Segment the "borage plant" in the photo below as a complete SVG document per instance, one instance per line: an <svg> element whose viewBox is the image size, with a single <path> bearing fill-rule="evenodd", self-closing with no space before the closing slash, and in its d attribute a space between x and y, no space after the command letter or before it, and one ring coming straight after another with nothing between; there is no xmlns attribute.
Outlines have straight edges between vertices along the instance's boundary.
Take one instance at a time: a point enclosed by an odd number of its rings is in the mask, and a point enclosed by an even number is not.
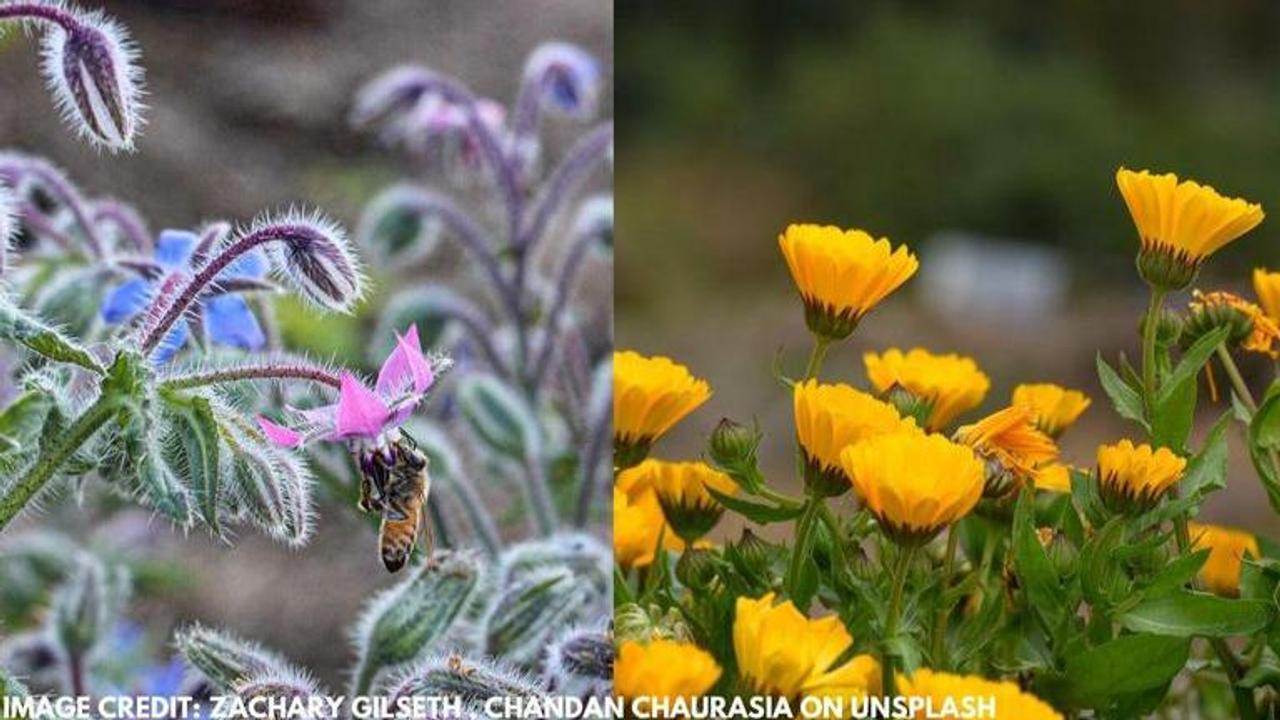
<svg viewBox="0 0 1280 720"><path fill-rule="evenodd" d="M455 446L452 474L500 478L521 490L523 515L532 519L532 532L546 536L557 531L565 515L578 528L600 518L598 492L608 432L608 305L573 302L574 292L593 253L607 274L612 235L612 199L605 193L577 202L579 189L611 155L612 123L600 123L572 142L555 165L545 162L550 144L543 136L549 118L588 123L598 114L603 80L597 61L577 46L551 41L529 55L512 107L478 97L458 80L421 66L397 66L369 82L358 94L351 119L358 128L378 128L383 141L406 152L415 176L384 189L370 202L359 224L358 239L389 274L393 290L384 307L372 347L379 348L392 329L415 323L432 345L451 348L460 365L456 374L456 405L466 425L447 431L438 423L418 423L424 444L443 454L445 445ZM440 281L444 239L456 242L479 275L479 287L471 288L471 272L452 285ZM495 553L502 523L493 521L483 498L465 498L464 505L475 535ZM476 198L474 211L467 209L467 196ZM448 412L438 420L454 425Z"/></svg>
<svg viewBox="0 0 1280 720"><path fill-rule="evenodd" d="M779 241L800 295L815 347L801 376L779 378L794 407L797 479L806 490L801 497L783 492L758 469L759 431L725 419L710 433L706 464L649 459L656 441L710 396L709 385L669 359L622 352L615 357L614 493L618 659L616 690L625 697L772 696L831 715L880 704L931 698L938 713L967 696L994 697L997 717L1136 717L1158 712L1187 717L1262 717L1279 709L1276 545L1248 533L1191 521L1207 496L1227 482L1227 434L1233 419L1243 425L1250 457L1275 510L1280 513L1280 463L1277 459L1280 383L1255 398L1233 361L1237 350L1280 355L1280 275L1259 270L1253 279L1264 308L1224 292L1196 293L1185 311L1164 310L1166 295L1189 287L1206 257L1261 222L1261 207L1173 177L1120 170L1116 178L1142 239L1136 266L1153 295L1142 325L1141 364L1097 362L1101 386L1140 437L1101 445L1093 469L1076 468L1059 456L1056 440L1091 404L1084 394L1047 383L1018 386L1005 408L967 425L959 420L983 401L991 383L973 359L919 349L865 353L868 390L821 378L827 348L850 337L871 310L914 274L918 263L910 251L860 232L807 225L789 226ZM1215 358L1231 381L1233 404L1195 444L1192 440L1199 376ZM725 511L755 525L796 522L789 542L769 543L750 530L719 548L705 540ZM840 500L852 489L856 510Z"/></svg>
<svg viewBox="0 0 1280 720"><path fill-rule="evenodd" d="M514 694L536 701L555 693L587 698L607 694L612 671L612 642L607 632L610 554L591 538L563 534L551 539L512 544L492 563L469 551L438 550L397 584L375 595L351 632L353 662L349 697L376 695L392 698L458 697L468 716L482 713L481 702L491 695ZM99 533L85 546L57 533L33 530L7 535L0 543L0 620L8 629L0 644L0 688L7 697L49 692L81 696L121 695L193 700L211 708L211 696L298 698L327 693L311 673L275 652L223 630L197 625L182 626L172 637L173 656L145 632L133 600L152 599L183 578L179 567L111 535L140 539L156 531L136 512L113 523L114 534ZM182 705L173 705L173 717L183 716Z"/></svg>

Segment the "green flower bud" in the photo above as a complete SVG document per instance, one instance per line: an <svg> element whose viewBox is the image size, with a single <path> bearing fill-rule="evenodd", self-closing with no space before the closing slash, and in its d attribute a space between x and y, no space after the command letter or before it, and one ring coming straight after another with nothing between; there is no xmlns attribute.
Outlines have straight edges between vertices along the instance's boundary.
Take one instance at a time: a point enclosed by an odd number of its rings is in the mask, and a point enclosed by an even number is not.
<svg viewBox="0 0 1280 720"><path fill-rule="evenodd" d="M757 450L762 435L758 430L744 426L727 418L722 418L710 436L708 448L710 456L717 465L727 469L737 469L747 467L755 463Z"/></svg>
<svg viewBox="0 0 1280 720"><path fill-rule="evenodd" d="M354 637L359 659L353 681L352 696L366 694L379 674L388 669L416 661L425 656L448 633L465 609L477 586L481 570L478 559L469 553L440 550L435 553L406 580L375 597L359 621Z"/></svg>

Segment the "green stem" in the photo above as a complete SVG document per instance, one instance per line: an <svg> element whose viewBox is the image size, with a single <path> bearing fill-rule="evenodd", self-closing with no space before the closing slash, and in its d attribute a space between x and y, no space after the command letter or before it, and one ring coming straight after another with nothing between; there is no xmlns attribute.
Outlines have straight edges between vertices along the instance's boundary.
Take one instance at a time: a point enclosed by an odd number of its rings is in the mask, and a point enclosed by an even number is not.
<svg viewBox="0 0 1280 720"><path fill-rule="evenodd" d="M1258 717L1252 691L1239 685L1242 675L1240 662L1224 639L1220 638L1208 638L1211 645L1221 664L1229 682L1239 713L1241 720L1254 720ZM1185 555L1191 546L1186 517L1181 513L1174 517L1176 543L1180 554ZM1198 587L1199 583L1197 579L1193 579L1193 587Z"/></svg>
<svg viewBox="0 0 1280 720"><path fill-rule="evenodd" d="M948 668L945 656L945 640L952 608L947 606L944 599L939 608L935 620L932 642L932 657L935 669L944 671ZM942 585L943 595L949 588L954 570L955 558L958 544L959 534L954 526L948 532L948 538L945 552Z"/></svg>
<svg viewBox="0 0 1280 720"><path fill-rule="evenodd" d="M1227 374L1236 395L1250 412L1251 417L1256 414L1258 407L1255 399L1229 352L1221 343L1216 349L1217 356ZM1265 451L1269 462L1276 477L1280 477L1280 457L1274 448L1267 447Z"/></svg>
<svg viewBox="0 0 1280 720"><path fill-rule="evenodd" d="M832 563L834 568L845 570L848 566L839 522L825 502L819 501L819 519L827 528L832 538Z"/></svg>
<svg viewBox="0 0 1280 720"><path fill-rule="evenodd" d="M1164 299L1167 291L1159 288L1152 288L1149 306L1143 327L1142 361L1143 395L1144 403L1149 420L1153 411L1153 406L1155 395L1157 389L1155 352L1156 348L1156 330Z"/></svg>
<svg viewBox="0 0 1280 720"><path fill-rule="evenodd" d="M814 496L809 496L806 501L805 508L797 522L794 544L786 576L786 582L788 593L794 598L796 586L803 571L803 565L809 559L813 543L813 534L824 503L820 497ZM801 613L807 609L802 607Z"/></svg>
<svg viewBox="0 0 1280 720"><path fill-rule="evenodd" d="M11 485L0 501L0 530L4 529L8 524L46 484L63 464L105 423L112 417L118 408L116 397L105 392L71 424L61 435L61 441L43 453L32 467L21 478Z"/></svg>
<svg viewBox="0 0 1280 720"><path fill-rule="evenodd" d="M1251 690L1239 686L1241 675L1241 666L1233 651L1222 638L1209 638L1210 644L1218 658L1228 679L1239 713L1241 720L1256 720L1257 711ZM1238 369L1226 348L1220 344L1216 350L1216 354L1223 365L1237 395L1251 412L1256 411L1256 404ZM1184 555L1190 550L1191 544L1187 521L1185 514L1180 513L1173 518L1175 529L1175 539L1180 554ZM1276 459L1273 451L1270 455L1274 467ZM1193 579L1193 587L1199 586L1198 580ZM1146 360L1144 356L1144 374L1146 371Z"/></svg>
<svg viewBox="0 0 1280 720"><path fill-rule="evenodd" d="M882 694L887 697L895 696L895 657L890 650L890 645L898 630L906 579L916 548L910 547L899 551L898 561L893 570L893 588L886 618L881 655Z"/></svg>
<svg viewBox="0 0 1280 720"><path fill-rule="evenodd" d="M820 335L814 335L815 341L804 374L804 380L816 378L820 371L831 343L830 339L824 337Z"/></svg>

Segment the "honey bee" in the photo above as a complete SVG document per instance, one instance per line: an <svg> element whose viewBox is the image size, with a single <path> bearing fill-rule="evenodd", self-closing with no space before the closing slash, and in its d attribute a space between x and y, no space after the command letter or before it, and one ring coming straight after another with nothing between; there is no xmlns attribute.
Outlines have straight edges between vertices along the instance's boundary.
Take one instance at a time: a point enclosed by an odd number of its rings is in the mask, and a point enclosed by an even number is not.
<svg viewBox="0 0 1280 720"><path fill-rule="evenodd" d="M413 445L403 441L395 441L385 447L361 453L360 464L362 478L359 508L364 512L380 512L379 552L383 563L389 572L395 573L405 565L416 544L420 533L425 534L425 543L429 551L432 542L430 529L426 522L426 505L429 491L428 458Z"/></svg>

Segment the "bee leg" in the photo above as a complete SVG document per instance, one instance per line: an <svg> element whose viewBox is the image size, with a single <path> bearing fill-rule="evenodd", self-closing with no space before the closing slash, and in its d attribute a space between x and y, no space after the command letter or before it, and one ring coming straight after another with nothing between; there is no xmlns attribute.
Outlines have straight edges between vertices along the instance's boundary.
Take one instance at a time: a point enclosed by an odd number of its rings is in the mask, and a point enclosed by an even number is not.
<svg viewBox="0 0 1280 720"><path fill-rule="evenodd" d="M371 479L366 475L362 474L360 484L360 497L358 503L359 510L366 513L370 512L375 509L374 502L372 496L373 489Z"/></svg>

